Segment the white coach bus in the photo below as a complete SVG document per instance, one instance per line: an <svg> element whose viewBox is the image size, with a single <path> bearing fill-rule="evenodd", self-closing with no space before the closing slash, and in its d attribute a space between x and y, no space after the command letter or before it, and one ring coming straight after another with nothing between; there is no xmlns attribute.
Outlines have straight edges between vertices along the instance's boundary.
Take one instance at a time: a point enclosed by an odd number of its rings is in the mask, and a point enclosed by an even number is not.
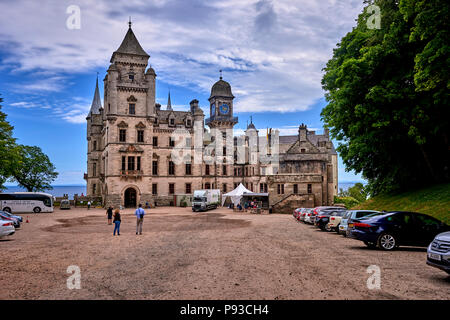
<svg viewBox="0 0 450 320"><path fill-rule="evenodd" d="M53 212L53 207L54 199L52 195L47 193L35 192L15 192L13 193L0 193L0 210L5 211L11 213L21 213L32 212L36 213L45 212Z"/></svg>

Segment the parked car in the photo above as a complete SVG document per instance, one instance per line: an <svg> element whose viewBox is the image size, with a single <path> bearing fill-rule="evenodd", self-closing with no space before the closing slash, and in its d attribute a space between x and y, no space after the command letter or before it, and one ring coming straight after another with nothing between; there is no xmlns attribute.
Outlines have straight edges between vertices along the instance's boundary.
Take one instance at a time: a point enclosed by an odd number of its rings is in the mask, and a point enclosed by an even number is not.
<svg viewBox="0 0 450 320"><path fill-rule="evenodd" d="M355 238L362 241L369 247L378 247L384 250L393 250L401 245L414 246L422 246L427 247L437 234L450 230L449 226L442 222L434 218L424 214L411 212L394 211L360 220L354 223L354 227L351 233Z"/></svg>
<svg viewBox="0 0 450 320"><path fill-rule="evenodd" d="M23 222L23 217L18 215L15 215L11 213L4 211L2 211L3 213L11 218L15 218L16 219L21 223Z"/></svg>
<svg viewBox="0 0 450 320"><path fill-rule="evenodd" d="M339 228L342 217L346 214L347 211L345 210L339 210L337 211L333 211L329 218L329 222L325 229L328 231L339 231Z"/></svg>
<svg viewBox="0 0 450 320"><path fill-rule="evenodd" d="M346 210L346 208L335 206L320 206L313 209L313 214L312 214L310 219L312 224L314 224L315 220L315 218L317 215L325 210Z"/></svg>
<svg viewBox="0 0 450 320"><path fill-rule="evenodd" d="M445 232L437 235L428 247L427 252L427 264L434 267L441 269L450 274L450 232Z"/></svg>
<svg viewBox="0 0 450 320"><path fill-rule="evenodd" d="M7 236L13 235L15 232L15 228L13 222L10 220L8 220L0 219L0 238Z"/></svg>
<svg viewBox="0 0 450 320"><path fill-rule="evenodd" d="M351 221L355 220L358 220L367 216L377 213L382 214L382 213L378 211L368 210L348 210L345 214L341 219L338 231L339 234L343 234L345 237L347 234L348 224L353 222Z"/></svg>
<svg viewBox="0 0 450 320"><path fill-rule="evenodd" d="M311 214L313 211L313 209L311 208L306 208L306 209L302 211L299 215L299 220L305 223L306 223L305 220L305 216L306 218L307 214Z"/></svg>
<svg viewBox="0 0 450 320"><path fill-rule="evenodd" d="M328 223L329 225L330 217L331 215L337 212L341 212L341 210L337 211L333 210L324 210L316 216L314 220L314 225L318 227L320 229L324 231L330 231L330 229L327 229Z"/></svg>
<svg viewBox="0 0 450 320"><path fill-rule="evenodd" d="M67 199L63 199L62 201L61 199L60 205L60 209L62 210L66 209L70 209L70 201Z"/></svg>
<svg viewBox="0 0 450 320"><path fill-rule="evenodd" d="M305 223L312 224L311 218L313 215L313 211L308 211L306 212L305 213L304 220L303 220Z"/></svg>
<svg viewBox="0 0 450 320"><path fill-rule="evenodd" d="M19 219L14 217L14 216L9 214L8 212L0 211L0 218L4 220L12 221L15 228L20 228L20 223Z"/></svg>

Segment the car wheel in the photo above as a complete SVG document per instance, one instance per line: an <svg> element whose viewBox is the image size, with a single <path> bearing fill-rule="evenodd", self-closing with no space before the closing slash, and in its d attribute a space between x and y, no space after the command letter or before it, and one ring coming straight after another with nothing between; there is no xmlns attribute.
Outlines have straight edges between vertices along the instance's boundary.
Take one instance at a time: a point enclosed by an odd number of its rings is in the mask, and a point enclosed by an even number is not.
<svg viewBox="0 0 450 320"><path fill-rule="evenodd" d="M11 209L9 207L5 207L4 209L3 207L3 211L9 213L11 213Z"/></svg>
<svg viewBox="0 0 450 320"><path fill-rule="evenodd" d="M382 233L378 239L378 247L384 250L389 251L393 250L396 248L397 244L396 238L391 234L387 233Z"/></svg>
<svg viewBox="0 0 450 320"><path fill-rule="evenodd" d="M41 211L42 210L38 207L35 207L33 210L34 213L40 213Z"/></svg>
<svg viewBox="0 0 450 320"><path fill-rule="evenodd" d="M326 224L324 229L326 229L324 230L330 232L331 230L331 226L330 228L329 224Z"/></svg>
<svg viewBox="0 0 450 320"><path fill-rule="evenodd" d="M336 231L339 235L340 231L339 232L340 223L336 228Z"/></svg>

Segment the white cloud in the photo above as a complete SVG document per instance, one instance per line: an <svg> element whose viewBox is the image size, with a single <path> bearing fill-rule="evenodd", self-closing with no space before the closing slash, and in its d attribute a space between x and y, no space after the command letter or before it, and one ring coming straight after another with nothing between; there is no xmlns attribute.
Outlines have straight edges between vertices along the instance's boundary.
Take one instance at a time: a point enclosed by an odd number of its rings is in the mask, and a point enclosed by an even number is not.
<svg viewBox="0 0 450 320"><path fill-rule="evenodd" d="M144 49L151 55L150 62L156 70L159 79L168 83L207 93L218 77L218 69L224 69L224 79L230 82L236 97L235 110L257 112L275 111L286 112L308 110L323 94L320 82L323 67L332 54L332 49L344 34L350 31L363 7L362 1L310 0L245 1L235 0L206 1L134 0L112 2L104 0L95 1L85 0L76 1L81 9L81 30L70 30L66 28L66 7L70 4L65 1L49 0L45 2L19 0L0 2L0 10L3 14L0 24L0 44L7 55L2 64L12 66L14 72L43 72L39 79L24 85L23 90L46 91L59 91L67 85L61 76L73 73L100 70L106 72L111 54L118 48L126 32L128 16L133 16L133 29ZM68 121L81 121L81 116L74 116Z"/></svg>

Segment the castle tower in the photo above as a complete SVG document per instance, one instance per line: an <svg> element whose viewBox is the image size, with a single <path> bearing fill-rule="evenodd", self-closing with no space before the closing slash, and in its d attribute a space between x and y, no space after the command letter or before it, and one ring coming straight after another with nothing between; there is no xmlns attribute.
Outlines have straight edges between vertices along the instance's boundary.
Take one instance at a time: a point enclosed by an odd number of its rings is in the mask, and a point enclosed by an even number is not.
<svg viewBox="0 0 450 320"><path fill-rule="evenodd" d="M102 129L103 125L102 121L103 113L98 83L98 75L97 76L95 90L93 99L89 113L86 119L87 121L87 139L88 143L87 148L87 172L85 176L87 187L86 194L90 196L99 196L101 193L101 185L100 176L103 168L101 159L102 147Z"/></svg>
<svg viewBox="0 0 450 320"><path fill-rule="evenodd" d="M133 32L130 21L128 30L120 46L112 55L109 69L104 81L105 96L104 135L105 144L102 155L105 164L103 196L105 205L134 207L140 202L147 201L151 193L149 181L144 182L144 175L149 173L151 169L152 146L151 142L154 122L156 117L155 102L155 71L151 67L146 70L150 56L144 51Z"/></svg>

